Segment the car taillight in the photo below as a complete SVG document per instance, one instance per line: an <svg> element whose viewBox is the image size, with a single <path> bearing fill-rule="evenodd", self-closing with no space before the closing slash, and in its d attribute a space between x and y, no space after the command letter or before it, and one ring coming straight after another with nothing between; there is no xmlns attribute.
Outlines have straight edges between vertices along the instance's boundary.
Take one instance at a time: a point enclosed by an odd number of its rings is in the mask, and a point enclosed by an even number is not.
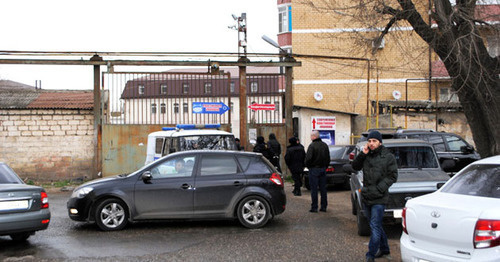
<svg viewBox="0 0 500 262"><path fill-rule="evenodd" d="M407 234L408 234L406 223L406 212L407 208L405 208L407 207L403 208L402 213L402 224L403 232Z"/></svg>
<svg viewBox="0 0 500 262"><path fill-rule="evenodd" d="M349 155L349 160L354 160L355 156L353 152L352 151Z"/></svg>
<svg viewBox="0 0 500 262"><path fill-rule="evenodd" d="M279 186L283 186L283 182L281 176L277 173L273 173L270 178L270 180L274 183Z"/></svg>
<svg viewBox="0 0 500 262"><path fill-rule="evenodd" d="M49 208L48 196L47 193L42 191L41 194L41 209L44 209Z"/></svg>
<svg viewBox="0 0 500 262"><path fill-rule="evenodd" d="M333 173L334 171L334 167L328 167L326 170L326 172Z"/></svg>
<svg viewBox="0 0 500 262"><path fill-rule="evenodd" d="M500 220L487 220L479 219L476 224L474 234L474 248L488 248L498 246L500 245Z"/></svg>

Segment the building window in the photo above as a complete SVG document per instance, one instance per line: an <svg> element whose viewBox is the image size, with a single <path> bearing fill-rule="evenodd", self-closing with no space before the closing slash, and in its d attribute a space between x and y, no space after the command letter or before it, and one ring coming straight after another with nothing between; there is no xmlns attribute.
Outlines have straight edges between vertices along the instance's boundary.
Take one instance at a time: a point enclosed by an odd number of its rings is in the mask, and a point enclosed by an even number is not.
<svg viewBox="0 0 500 262"><path fill-rule="evenodd" d="M274 102L275 106L275 111L278 112L279 111L279 107L280 103L279 101L276 101Z"/></svg>
<svg viewBox="0 0 500 262"><path fill-rule="evenodd" d="M151 112L152 114L156 114L157 112L157 104L155 103L154 102L151 106Z"/></svg>
<svg viewBox="0 0 500 262"><path fill-rule="evenodd" d="M145 86L143 85L138 85L138 91L139 95L143 95L145 92Z"/></svg>
<svg viewBox="0 0 500 262"><path fill-rule="evenodd" d="M232 102L230 102L230 111L233 112L234 112L233 107L234 107L234 103Z"/></svg>
<svg viewBox="0 0 500 262"><path fill-rule="evenodd" d="M205 94L209 94L212 93L212 84L210 83L205 83L204 88L204 92Z"/></svg>
<svg viewBox="0 0 500 262"><path fill-rule="evenodd" d="M250 89L251 93L256 93L258 90L258 82L251 82L250 87Z"/></svg>
<svg viewBox="0 0 500 262"><path fill-rule="evenodd" d="M458 97L455 92L452 91L451 88L441 88L440 91L439 101L442 102L459 102Z"/></svg>
<svg viewBox="0 0 500 262"><path fill-rule="evenodd" d="M167 94L167 85L165 84L161 84L160 88L161 94Z"/></svg>
<svg viewBox="0 0 500 262"><path fill-rule="evenodd" d="M160 109L161 114L165 114L166 112L166 104L164 103L162 103Z"/></svg>
<svg viewBox="0 0 500 262"><path fill-rule="evenodd" d="M290 32L292 31L291 6L292 5L283 5L285 6L281 6L278 8L279 14L279 33L283 33Z"/></svg>
<svg viewBox="0 0 500 262"><path fill-rule="evenodd" d="M183 103L183 113L185 113L185 114L189 112L188 109L188 103Z"/></svg>
<svg viewBox="0 0 500 262"><path fill-rule="evenodd" d="M184 94L188 94L189 92L189 83L183 83L182 88L183 95Z"/></svg>
<svg viewBox="0 0 500 262"><path fill-rule="evenodd" d="M178 103L174 103L173 107L174 105L173 111L175 112L173 113L177 113L175 114L179 113L179 104Z"/></svg>
<svg viewBox="0 0 500 262"><path fill-rule="evenodd" d="M230 93L234 93L235 91L235 85L234 81L231 81L230 84Z"/></svg>

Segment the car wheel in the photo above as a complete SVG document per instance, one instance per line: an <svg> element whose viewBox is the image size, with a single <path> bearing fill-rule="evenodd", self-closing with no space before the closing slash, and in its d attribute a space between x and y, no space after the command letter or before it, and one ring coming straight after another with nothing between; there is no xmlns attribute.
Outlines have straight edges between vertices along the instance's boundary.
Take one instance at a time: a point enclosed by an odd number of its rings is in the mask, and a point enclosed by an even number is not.
<svg viewBox="0 0 500 262"><path fill-rule="evenodd" d="M358 234L360 236L369 236L370 234L370 229L368 220L366 217L358 208L356 211L357 222Z"/></svg>
<svg viewBox="0 0 500 262"><path fill-rule="evenodd" d="M104 200L98 204L95 213L95 220L99 228L104 231L112 231L119 230L123 229L126 225L128 221L128 213L127 208L124 202L118 199L114 198Z"/></svg>
<svg viewBox="0 0 500 262"><path fill-rule="evenodd" d="M271 211L267 202L263 198L256 196L250 196L241 201L238 206L237 213L240 223L244 226L248 228L259 228L265 225L268 221L271 215L270 213Z"/></svg>
<svg viewBox="0 0 500 262"><path fill-rule="evenodd" d="M25 241L30 237L32 233L30 232L26 232L28 233L19 233L10 235L10 236L13 241L17 241L22 242L20 241Z"/></svg>
<svg viewBox="0 0 500 262"><path fill-rule="evenodd" d="M310 189L309 179L308 176L304 176L304 186L307 190L311 190Z"/></svg>

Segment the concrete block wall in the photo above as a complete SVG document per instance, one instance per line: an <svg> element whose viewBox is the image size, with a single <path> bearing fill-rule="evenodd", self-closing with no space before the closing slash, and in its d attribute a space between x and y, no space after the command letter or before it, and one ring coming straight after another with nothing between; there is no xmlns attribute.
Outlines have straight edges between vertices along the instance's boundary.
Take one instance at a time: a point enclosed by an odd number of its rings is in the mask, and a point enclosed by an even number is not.
<svg viewBox="0 0 500 262"><path fill-rule="evenodd" d="M93 120L93 112L89 110L32 110L0 110L0 161L7 163L22 178L37 181L51 181L91 177L91 173L94 154L94 148L93 139L94 135Z"/></svg>

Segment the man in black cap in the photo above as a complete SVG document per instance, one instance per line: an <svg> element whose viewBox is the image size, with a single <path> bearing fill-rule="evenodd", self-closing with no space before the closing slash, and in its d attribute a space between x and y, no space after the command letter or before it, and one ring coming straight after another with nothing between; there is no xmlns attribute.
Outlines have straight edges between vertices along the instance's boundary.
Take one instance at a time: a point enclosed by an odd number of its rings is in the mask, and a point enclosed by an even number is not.
<svg viewBox="0 0 500 262"><path fill-rule="evenodd" d="M290 145L287 148L285 156L285 161L292 174L292 178L294 182L294 189L292 193L296 196L301 196L302 175L304 168L304 162L306 153L302 145L297 143L297 138L292 136L289 140Z"/></svg>
<svg viewBox="0 0 500 262"><path fill-rule="evenodd" d="M388 189L397 179L398 174L396 161L394 156L387 148L382 145L382 135L377 131L371 131L368 136L368 141L363 148L361 153L355 158L352 164L353 169L358 170L363 169L363 186L361 190L361 197L363 202L365 214L369 222L371 233L368 251L366 254L366 261L375 261L373 259L390 253L387 237L383 229L382 223L385 207L389 197Z"/></svg>

